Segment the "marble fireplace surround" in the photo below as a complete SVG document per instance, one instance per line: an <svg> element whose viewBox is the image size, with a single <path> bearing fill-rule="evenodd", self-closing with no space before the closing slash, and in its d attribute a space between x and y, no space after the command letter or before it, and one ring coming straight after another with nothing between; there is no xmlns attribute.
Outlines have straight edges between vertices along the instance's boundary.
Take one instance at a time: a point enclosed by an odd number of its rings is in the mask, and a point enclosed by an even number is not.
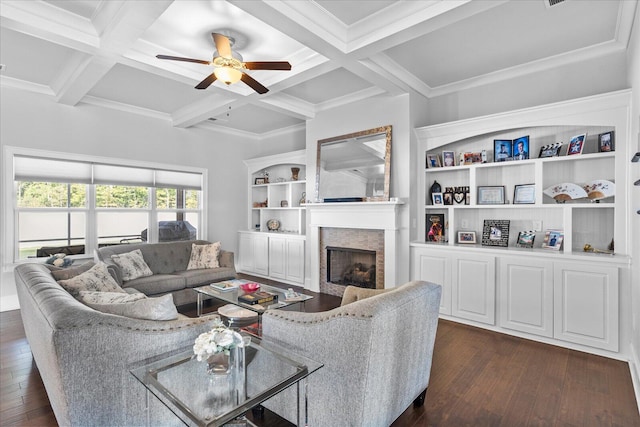
<svg viewBox="0 0 640 427"><path fill-rule="evenodd" d="M307 215L309 219L309 226L307 232L307 243L309 250L310 283L305 288L315 292L320 292L321 252L326 249L320 247L320 231L322 227L333 228L379 230L384 231L384 288L390 288L396 286L397 268L397 246L399 230L398 209L403 203L398 201L388 202L358 202L336 203L315 203L306 205Z"/></svg>

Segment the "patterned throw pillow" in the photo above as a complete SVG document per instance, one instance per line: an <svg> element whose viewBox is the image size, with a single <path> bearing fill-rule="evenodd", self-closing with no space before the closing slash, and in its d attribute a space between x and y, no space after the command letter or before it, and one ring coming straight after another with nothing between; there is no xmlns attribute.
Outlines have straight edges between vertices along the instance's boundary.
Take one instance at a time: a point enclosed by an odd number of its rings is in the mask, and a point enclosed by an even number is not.
<svg viewBox="0 0 640 427"><path fill-rule="evenodd" d="M58 283L74 297L78 298L80 291L120 292L121 294L126 292L118 285L109 272L105 263L99 262L90 269L76 276L66 280L59 280Z"/></svg>
<svg viewBox="0 0 640 427"><path fill-rule="evenodd" d="M80 291L79 293L78 300L83 303L88 305L91 304L119 304L132 302L146 298L146 295L142 293L137 293L133 294L118 292L109 292L87 291Z"/></svg>
<svg viewBox="0 0 640 427"><path fill-rule="evenodd" d="M130 302L117 303L101 303L85 302L88 306L104 313L113 314L133 318L159 321L174 320L178 318L178 313L171 294L167 294L160 297L154 297L150 298L142 295L142 299Z"/></svg>
<svg viewBox="0 0 640 427"><path fill-rule="evenodd" d="M217 268L219 267L219 263L218 259L221 245L219 241L211 244L201 245L192 244L192 250L187 270Z"/></svg>
<svg viewBox="0 0 640 427"><path fill-rule="evenodd" d="M142 253L140 249L137 249L131 252L111 256L112 261L122 270L122 281L129 281L141 277L151 276L153 273L144 260Z"/></svg>

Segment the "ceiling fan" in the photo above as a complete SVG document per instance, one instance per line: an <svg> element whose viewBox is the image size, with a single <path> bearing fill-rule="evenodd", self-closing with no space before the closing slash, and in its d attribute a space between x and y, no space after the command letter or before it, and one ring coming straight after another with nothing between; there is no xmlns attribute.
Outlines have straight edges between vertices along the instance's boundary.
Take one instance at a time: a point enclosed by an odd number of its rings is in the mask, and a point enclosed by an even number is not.
<svg viewBox="0 0 640 427"><path fill-rule="evenodd" d="M243 70L291 70L291 66L289 62L285 61L272 61L244 62L241 55L231 49L234 39L219 33L212 33L217 52L215 52L212 61L163 55L156 55L158 59L172 60L190 62L215 66L214 71L197 85L194 87L197 89L207 89L214 81L219 80L229 85L240 80L262 95L269 90Z"/></svg>

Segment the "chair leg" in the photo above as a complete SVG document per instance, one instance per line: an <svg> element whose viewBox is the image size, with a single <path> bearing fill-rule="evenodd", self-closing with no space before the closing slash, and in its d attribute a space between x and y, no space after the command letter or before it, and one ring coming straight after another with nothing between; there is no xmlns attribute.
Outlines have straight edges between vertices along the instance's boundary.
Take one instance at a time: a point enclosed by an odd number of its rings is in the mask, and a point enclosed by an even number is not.
<svg viewBox="0 0 640 427"><path fill-rule="evenodd" d="M425 389L414 401L414 407L416 408L421 407L424 403L426 396L427 389Z"/></svg>

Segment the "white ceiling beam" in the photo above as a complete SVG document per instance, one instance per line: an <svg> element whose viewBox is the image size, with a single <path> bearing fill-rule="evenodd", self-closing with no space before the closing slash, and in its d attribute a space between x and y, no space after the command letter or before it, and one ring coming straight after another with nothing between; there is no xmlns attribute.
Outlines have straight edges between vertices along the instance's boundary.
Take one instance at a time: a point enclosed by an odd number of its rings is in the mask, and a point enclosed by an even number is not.
<svg viewBox="0 0 640 427"><path fill-rule="evenodd" d="M238 108L249 103L247 97L236 99L224 99L212 93L211 95L198 101L183 107L172 114L172 122L173 126L186 128L215 117L225 113L231 108Z"/></svg>
<svg viewBox="0 0 640 427"><path fill-rule="evenodd" d="M306 120L314 118L316 111L313 104L304 101L292 96L279 92L281 93L275 93L266 98L260 100L260 106L267 109L299 119Z"/></svg>

